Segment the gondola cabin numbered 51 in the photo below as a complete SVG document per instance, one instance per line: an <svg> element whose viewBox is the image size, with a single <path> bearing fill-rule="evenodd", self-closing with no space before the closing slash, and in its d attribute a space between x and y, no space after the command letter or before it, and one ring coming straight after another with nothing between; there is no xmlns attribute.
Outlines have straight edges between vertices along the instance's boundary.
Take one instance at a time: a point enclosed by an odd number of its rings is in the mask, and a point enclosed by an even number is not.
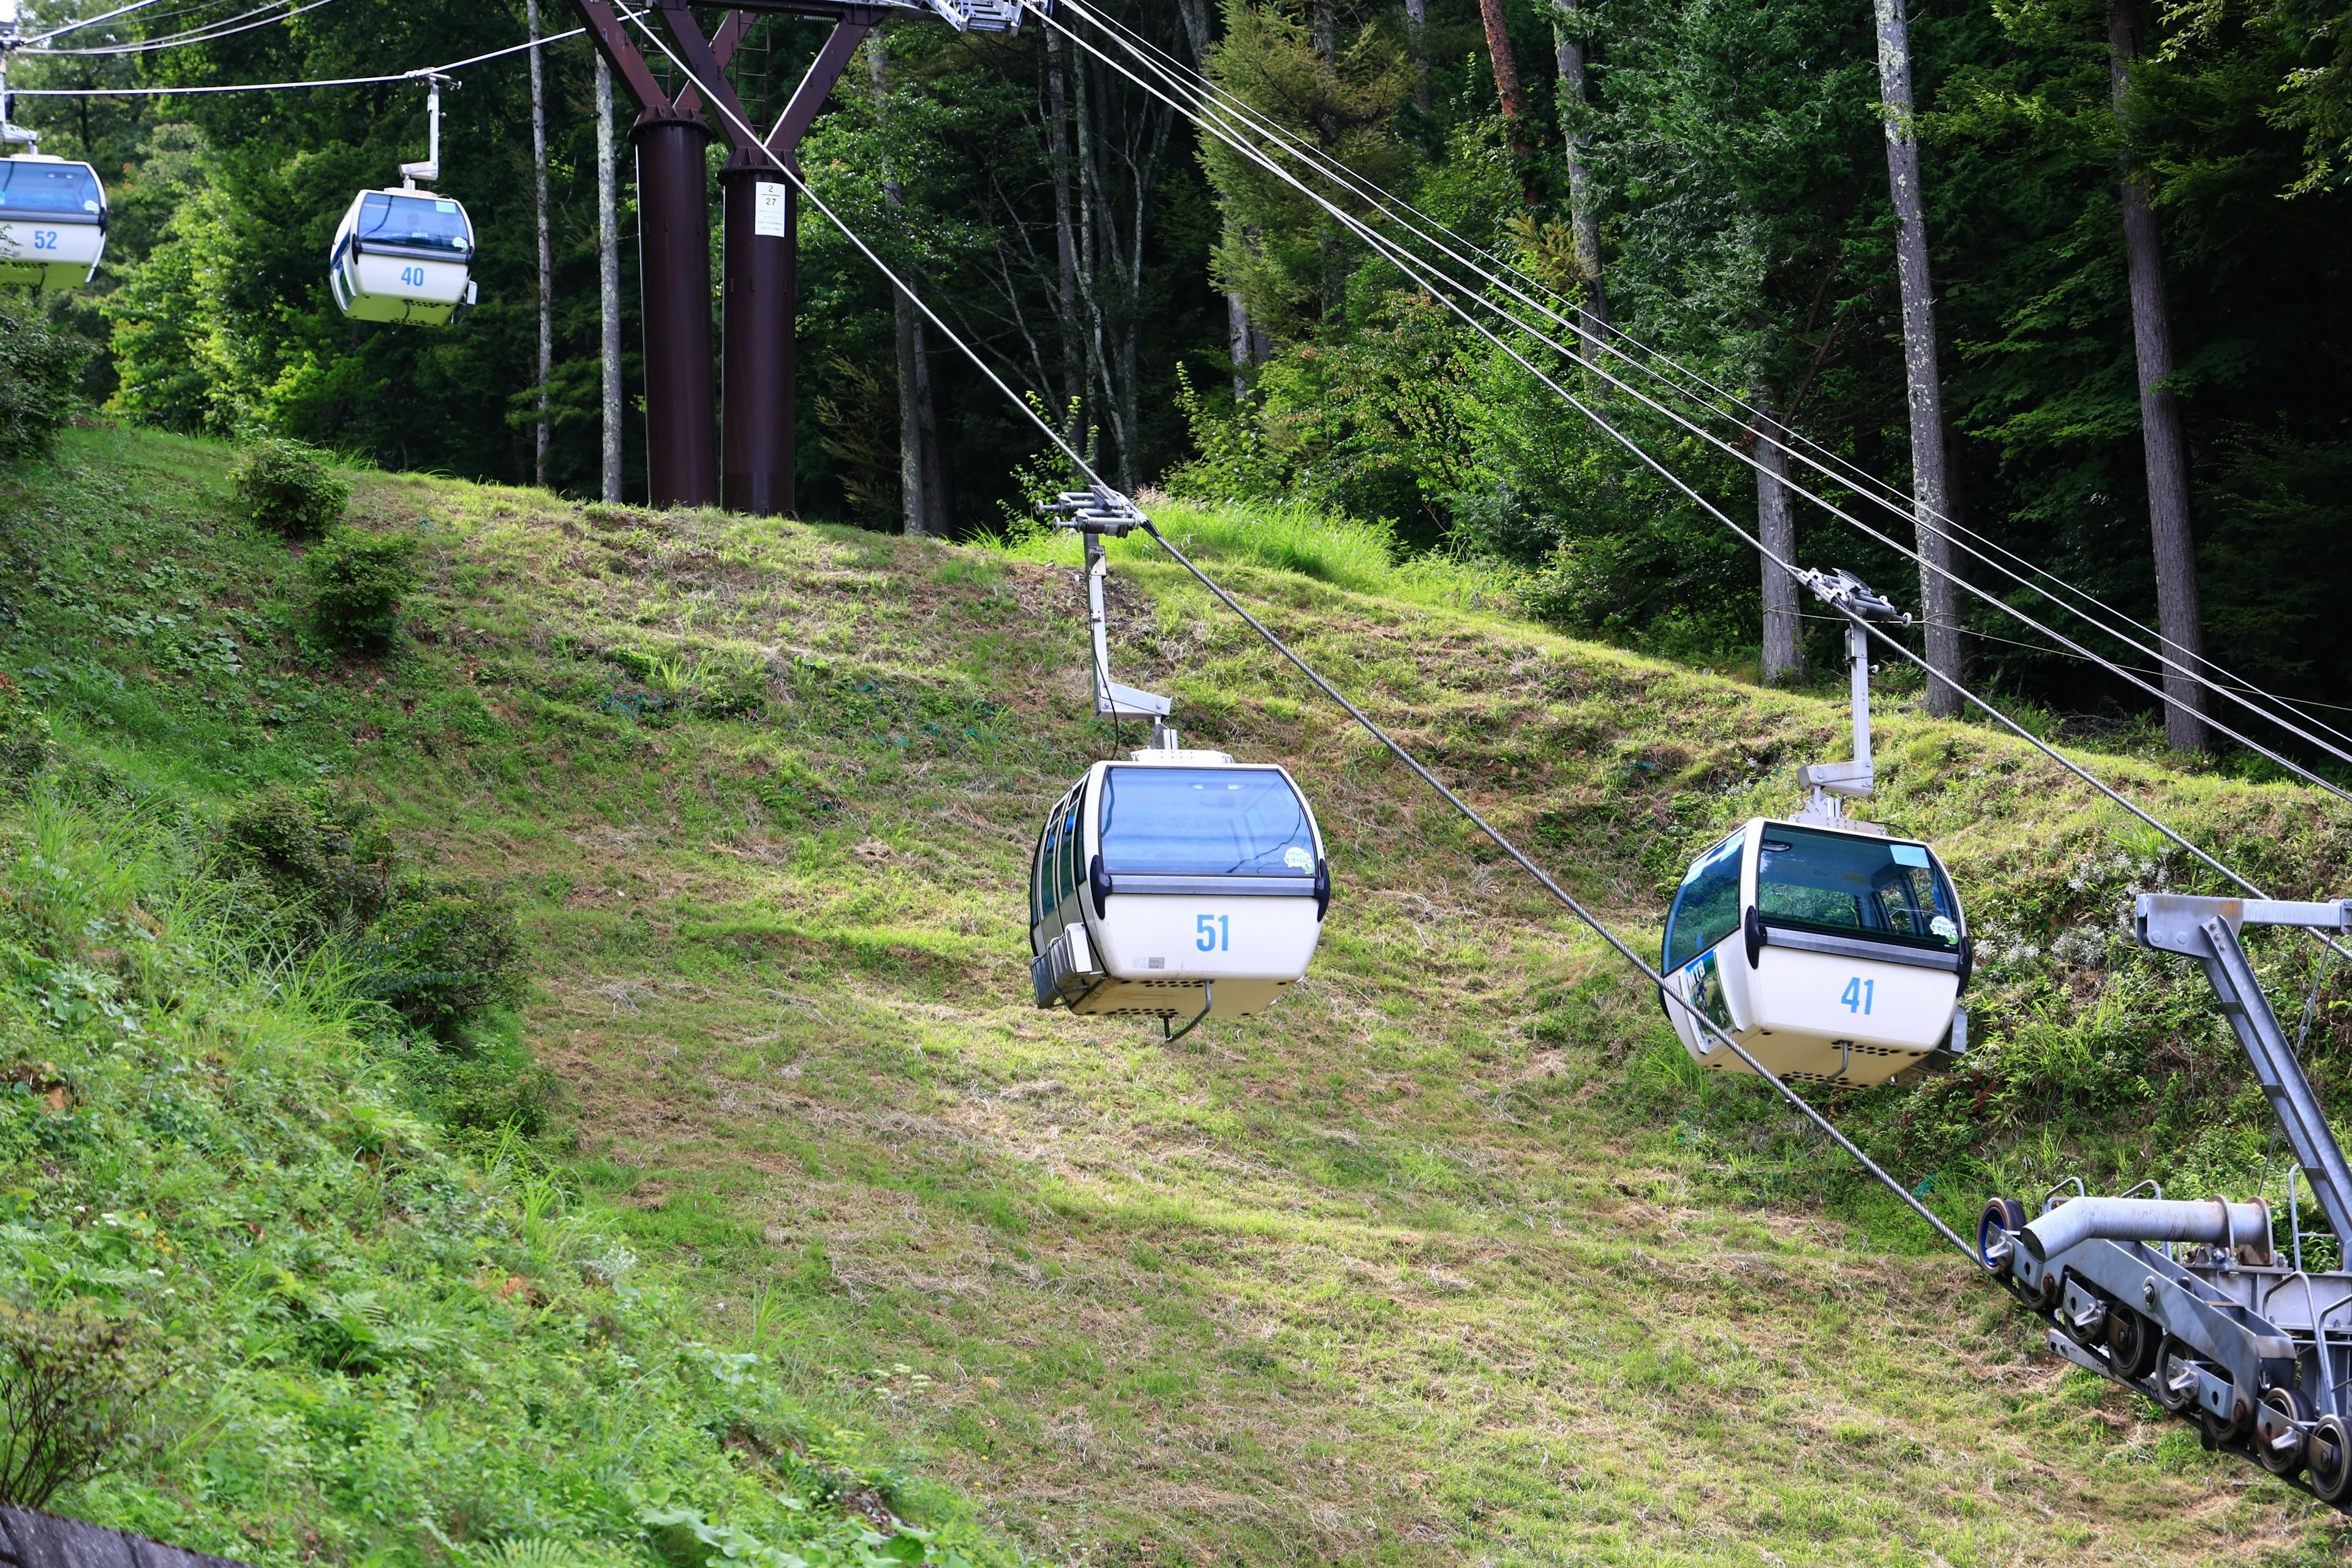
<svg viewBox="0 0 2352 1568"><path fill-rule="evenodd" d="M1321 837L1308 805L1286 770L1276 765L1238 764L1223 752L1137 751L1129 761L1097 763L1055 805L1035 844L1031 892L1033 976L1037 1005L1087 1015L1154 1017L1241 1016L1269 1007L1303 975L1317 948L1331 890Z"/></svg>
<svg viewBox="0 0 2352 1568"><path fill-rule="evenodd" d="M1667 921L1662 967L1668 985L1770 1071L1785 1079L1852 1084L1885 1083L1938 1051L1964 1048L1965 1016L1957 1005L1971 969L1971 951L1959 904L1945 869L1927 845L1885 837L1876 831L1755 818L1698 858L1685 873ZM1704 1067L1734 1073L1751 1069L1682 1007L1668 1002L1665 1009L1687 1051Z"/></svg>

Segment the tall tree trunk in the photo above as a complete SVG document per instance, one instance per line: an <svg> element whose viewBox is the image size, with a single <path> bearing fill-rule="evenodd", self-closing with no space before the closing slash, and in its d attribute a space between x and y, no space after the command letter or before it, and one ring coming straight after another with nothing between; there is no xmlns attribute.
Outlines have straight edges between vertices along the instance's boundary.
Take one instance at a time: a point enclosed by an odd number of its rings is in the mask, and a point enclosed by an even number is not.
<svg viewBox="0 0 2352 1568"><path fill-rule="evenodd" d="M623 375L616 154L610 67L601 50L595 53L594 86L597 136L598 263L601 318L602 441L601 462L603 500L615 505L623 500Z"/></svg>
<svg viewBox="0 0 2352 1568"><path fill-rule="evenodd" d="M1056 309L1064 356L1063 432L1065 440L1075 447L1081 434L1079 414L1087 384L1082 356L1083 328L1078 305L1079 253L1070 165L1068 96L1065 61L1068 49L1056 30L1047 30L1049 153L1055 207L1058 274Z"/></svg>
<svg viewBox="0 0 2352 1568"><path fill-rule="evenodd" d="M2189 676L2201 651L2201 629L2183 426L2178 401L2167 384L2175 369L2159 232L2146 178L2127 149L2119 156L2122 212L2140 401L2160 633L2164 642L2167 743L2181 752L2201 752L2207 743L2205 690ZM2140 53L2139 22L2134 0L2112 0L2108 25L2115 111L2129 134L2126 65Z"/></svg>
<svg viewBox="0 0 2352 1568"><path fill-rule="evenodd" d="M1511 127L1516 145L1520 134L1519 122L1524 119L1524 99L1511 41L1507 30L1504 0L1480 0L1480 5L1501 112Z"/></svg>
<svg viewBox="0 0 2352 1568"><path fill-rule="evenodd" d="M534 479L540 487L547 486L551 437L550 389L553 348L551 303L552 270L550 226L546 108L542 48L529 49L535 201L537 225L538 342ZM535 41L541 37L539 0L525 0L530 37Z"/></svg>
<svg viewBox="0 0 2352 1568"><path fill-rule="evenodd" d="M1423 115L1431 114L1433 107L1429 78L1429 63L1426 37L1427 24L1427 0L1404 0L1410 54L1413 69L1413 98L1416 109Z"/></svg>
<svg viewBox="0 0 2352 1568"><path fill-rule="evenodd" d="M1797 537L1788 483L1788 458L1776 432L1779 419L1770 392L1759 385L1750 397L1759 416L1755 431L1755 452L1759 467L1757 478L1759 535L1767 554L1792 564L1796 562ZM1761 558L1762 636L1761 678L1766 686L1801 683L1804 675L1801 616L1796 581L1775 560Z"/></svg>
<svg viewBox="0 0 2352 1568"><path fill-rule="evenodd" d="M1583 153L1590 96L1580 0L1557 0L1563 20L1554 25L1572 234L1583 285L1579 309L1588 336L1598 339L1599 330L1609 322L1609 311L1601 255L1597 209Z"/></svg>
<svg viewBox="0 0 2352 1568"><path fill-rule="evenodd" d="M1228 340L1234 392L1237 401L1246 398L1249 389L1248 370L1255 364L1253 327L1246 301L1238 288L1225 290ZM1204 79L1211 74L1211 34L1206 0L1180 0L1180 9L1196 69ZM1223 247L1230 252L1239 247L1239 229L1234 218L1225 216ZM1412 0L1414 5L1424 5L1426 0Z"/></svg>
<svg viewBox="0 0 2352 1568"><path fill-rule="evenodd" d="M1527 137L1524 94L1507 24L1505 0L1479 0L1499 102L1526 206L1532 211L1541 204L1534 167L1533 149Z"/></svg>
<svg viewBox="0 0 2352 1568"><path fill-rule="evenodd" d="M911 298L902 289L893 289L898 424L898 442L902 531L910 537L931 533L929 500L930 485L924 458L923 423L920 395L928 390L921 321ZM877 105L887 100L888 47L887 37L878 29L869 35L865 49L872 89ZM904 209L904 185L895 175L886 178L882 186L886 204L893 209Z"/></svg>
<svg viewBox="0 0 2352 1568"><path fill-rule="evenodd" d="M1923 562L1920 586L1927 659L1930 668L1957 681L1962 675L1963 648L1957 616L1952 544L1941 520L1948 515L1946 453L1932 288L1924 217L1905 0L1875 0L1885 129L1892 200L1897 221L1896 247L1911 436L1917 548ZM1930 714L1956 718L1963 707L1957 689L1931 679L1926 695Z"/></svg>
<svg viewBox="0 0 2352 1568"><path fill-rule="evenodd" d="M951 532L953 524L951 491L945 466L936 415L932 363L928 345L927 322L917 313L913 326L916 422L920 457L928 531L943 537Z"/></svg>
<svg viewBox="0 0 2352 1568"><path fill-rule="evenodd" d="M1108 343L1108 327L1102 295L1102 262L1106 225L1112 221L1106 205L1096 110L1097 93L1091 89L1092 76L1082 61L1077 63L1076 119L1080 202L1079 249L1080 258L1079 286L1087 318L1086 350L1089 389L1101 397L1088 424L1086 452L1090 464L1099 464L1098 436L1100 420L1108 418L1124 463L1129 462L1128 435L1120 426L1121 405L1112 384L1112 369ZM1134 489L1131 474L1122 471L1122 485Z"/></svg>

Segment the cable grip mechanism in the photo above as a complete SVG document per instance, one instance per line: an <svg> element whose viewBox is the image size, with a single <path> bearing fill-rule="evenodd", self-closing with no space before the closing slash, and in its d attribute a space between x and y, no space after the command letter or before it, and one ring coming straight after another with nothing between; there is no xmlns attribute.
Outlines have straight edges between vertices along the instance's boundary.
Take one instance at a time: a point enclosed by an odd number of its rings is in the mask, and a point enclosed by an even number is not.
<svg viewBox="0 0 2352 1568"><path fill-rule="evenodd" d="M1844 568L1828 572L1816 569L1794 574L1814 595L1845 619L1853 715L1853 756L1851 762L1805 765L1800 769L1800 781L1807 792L1807 804L1795 819L1881 833L1883 829L1843 814L1843 800L1867 798L1874 792L1875 776L1871 745L1869 625L1908 626L1913 618Z"/></svg>
<svg viewBox="0 0 2352 1568"><path fill-rule="evenodd" d="M1086 567L1083 577L1088 602L1097 715L1115 720L1125 717L1149 718L1153 723L1152 750L1171 751L1181 748L1178 732L1165 722L1173 710L1171 699L1119 684L1111 679L1104 586L1108 563L1100 540L1106 535L1123 538L1137 529L1150 529L1149 520L1128 497L1097 481L1084 489L1061 492L1056 500L1041 504L1040 510L1056 527L1084 535Z"/></svg>

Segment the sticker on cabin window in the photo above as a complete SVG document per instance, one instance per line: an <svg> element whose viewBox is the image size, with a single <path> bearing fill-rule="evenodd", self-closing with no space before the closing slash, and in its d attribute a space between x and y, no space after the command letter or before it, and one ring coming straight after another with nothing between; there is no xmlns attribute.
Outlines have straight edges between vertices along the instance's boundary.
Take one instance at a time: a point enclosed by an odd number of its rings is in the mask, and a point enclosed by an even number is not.
<svg viewBox="0 0 2352 1568"><path fill-rule="evenodd" d="M453 213L457 211L457 205L453 202L443 201L436 203L436 209L437 213Z"/></svg>
<svg viewBox="0 0 2352 1568"><path fill-rule="evenodd" d="M781 184L761 182L756 184L755 236L764 237L788 237L789 187Z"/></svg>
<svg viewBox="0 0 2352 1568"><path fill-rule="evenodd" d="M1921 868L1927 868L1929 863L1927 851L1923 847L1896 843L1889 847L1895 865Z"/></svg>
<svg viewBox="0 0 2352 1568"><path fill-rule="evenodd" d="M1285 852L1285 864L1289 867L1303 871L1312 870L1312 855L1303 847L1292 847Z"/></svg>
<svg viewBox="0 0 2352 1568"><path fill-rule="evenodd" d="M1929 930L1937 937L1948 942L1956 942L1959 936L1956 923L1947 916L1937 915L1929 922Z"/></svg>

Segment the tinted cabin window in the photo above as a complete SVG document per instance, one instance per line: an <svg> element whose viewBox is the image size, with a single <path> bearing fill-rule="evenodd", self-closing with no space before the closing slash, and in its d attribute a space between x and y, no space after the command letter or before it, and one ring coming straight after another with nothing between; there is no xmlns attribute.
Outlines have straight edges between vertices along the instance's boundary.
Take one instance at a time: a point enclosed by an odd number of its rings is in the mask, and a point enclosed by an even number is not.
<svg viewBox="0 0 2352 1568"><path fill-rule="evenodd" d="M1042 837L1037 859L1034 895L1041 921L1050 915L1058 901L1057 887L1059 866L1060 830L1063 818L1063 803L1056 802Z"/></svg>
<svg viewBox="0 0 2352 1568"><path fill-rule="evenodd" d="M1312 879L1316 868L1314 839L1305 806L1287 779L1272 770L1225 768L1194 769L1140 766L1110 768L1106 778L1099 828L1107 871L1141 874L1286 876Z"/></svg>
<svg viewBox="0 0 2352 1568"><path fill-rule="evenodd" d="M1925 847L1772 825L1767 827L1759 851L1758 892L1760 913L1779 922L1833 931L1865 934L1942 948L1957 947L1961 934L1957 900Z"/></svg>
<svg viewBox="0 0 2352 1568"><path fill-rule="evenodd" d="M103 216L104 206L99 182L88 165L78 163L51 163L0 158L0 217L18 214L51 216L74 216L94 221Z"/></svg>
<svg viewBox="0 0 2352 1568"><path fill-rule="evenodd" d="M470 228L457 203L426 196L411 196L375 193L364 196L355 232L360 240L446 251L460 258L469 254L473 247Z"/></svg>
<svg viewBox="0 0 2352 1568"><path fill-rule="evenodd" d="M1062 832L1063 846L1061 894L1066 898L1078 887L1082 879L1080 861L1084 840L1078 829L1078 796L1074 795L1067 804L1063 820Z"/></svg>
<svg viewBox="0 0 2352 1568"><path fill-rule="evenodd" d="M1042 834L1033 852L1032 877L1030 892L1032 908L1031 925L1042 923L1045 910L1043 888L1047 861L1045 847L1051 822Z"/></svg>
<svg viewBox="0 0 2352 1568"><path fill-rule="evenodd" d="M1739 894L1745 833L1743 829L1702 856L1687 871L1669 915L1663 966L1671 972L1717 945L1738 927L1741 916Z"/></svg>

